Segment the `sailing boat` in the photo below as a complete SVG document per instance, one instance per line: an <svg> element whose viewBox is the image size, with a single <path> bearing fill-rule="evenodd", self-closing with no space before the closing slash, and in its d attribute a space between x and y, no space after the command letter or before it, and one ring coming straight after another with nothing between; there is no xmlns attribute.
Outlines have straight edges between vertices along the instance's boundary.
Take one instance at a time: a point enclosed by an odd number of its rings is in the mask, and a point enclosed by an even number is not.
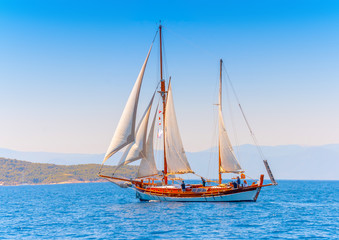
<svg viewBox="0 0 339 240"><path fill-rule="evenodd" d="M174 177L175 175L182 174L195 174L191 168L185 153L179 130L175 112L171 83L171 79L166 90L163 74L162 53L162 27L160 24L159 29L160 51L160 82L161 86L159 91L162 101L162 111L158 111L157 107L151 125L150 130L148 132L149 119L155 95L157 91L155 91L136 129L136 118L140 92L144 74L150 54L155 38L152 43L137 79L124 109L117 127L109 147L104 158L101 168L98 175L114 183L121 182L128 182L124 185L135 189L137 198L143 201L149 201L153 200L164 201L198 202L201 201L213 202L224 201L256 201L259 195L261 188L277 184L274 179L266 160L264 162L267 171L272 183L263 185L264 175L260 175L260 180L249 186L240 186L235 182L223 183L222 176L223 173L232 173L240 175L243 180L246 177L235 155L225 127L222 111L222 60L220 60L220 81L219 86L218 123L218 145L219 181L209 186L205 186L205 178L203 178L203 184L179 184L175 182L182 179ZM137 175L132 179L118 177L113 174L112 176L104 175L101 170L106 161L120 150L124 149L124 152L116 168L116 170L123 166L141 159ZM153 140L157 115L162 112L163 126L163 170L159 172L156 166L154 155Z"/></svg>

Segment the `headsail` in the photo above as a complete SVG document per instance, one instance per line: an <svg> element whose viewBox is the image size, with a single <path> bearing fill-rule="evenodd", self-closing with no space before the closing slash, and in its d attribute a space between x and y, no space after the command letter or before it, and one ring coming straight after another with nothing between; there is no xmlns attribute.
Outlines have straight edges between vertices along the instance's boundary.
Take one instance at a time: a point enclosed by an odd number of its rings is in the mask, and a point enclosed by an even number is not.
<svg viewBox="0 0 339 240"><path fill-rule="evenodd" d="M222 79L220 76L219 97L219 150L221 163L220 170L221 173L232 173L230 172L237 173L242 171L242 170L240 165L234 154L233 149L226 130L223 118L222 111Z"/></svg>
<svg viewBox="0 0 339 240"><path fill-rule="evenodd" d="M222 112L220 108L219 110L219 146L220 150L221 166L220 172L227 173L232 172L237 173L242 171L241 167L235 156L228 136L225 127L222 115Z"/></svg>
<svg viewBox="0 0 339 240"><path fill-rule="evenodd" d="M166 127L165 125L165 134L166 156L168 170L167 174L186 173L193 173L187 159L180 135L177 122L174 106L171 85L169 82L167 99L166 103L165 120Z"/></svg>
<svg viewBox="0 0 339 240"><path fill-rule="evenodd" d="M140 91L141 86L145 70L147 63L152 47L153 43L152 43L144 63L132 90L122 114L120 119L116 130L112 139L109 147L106 153L102 165L109 158L118 151L127 145L135 140L135 129L136 115L139 97Z"/></svg>
<svg viewBox="0 0 339 240"><path fill-rule="evenodd" d="M147 130L149 118L150 113L155 93L154 93L150 102L142 118L137 131L135 141L134 141L129 145L125 151L117 167L128 164L142 158L146 157L146 144Z"/></svg>
<svg viewBox="0 0 339 240"><path fill-rule="evenodd" d="M138 170L137 177L138 178L154 175L158 173L158 171L156 167L155 159L154 158L154 154L153 141L155 124L158 110L158 107L155 112L155 113L151 127L149 133L146 146L146 156L142 159Z"/></svg>

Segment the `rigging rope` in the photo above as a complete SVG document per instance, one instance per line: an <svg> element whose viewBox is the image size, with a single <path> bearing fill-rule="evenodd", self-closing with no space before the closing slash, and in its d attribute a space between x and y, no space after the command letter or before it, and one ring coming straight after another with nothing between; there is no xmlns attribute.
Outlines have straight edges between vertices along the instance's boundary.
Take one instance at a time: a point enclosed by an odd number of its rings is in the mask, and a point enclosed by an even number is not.
<svg viewBox="0 0 339 240"><path fill-rule="evenodd" d="M154 43L159 30L157 30L153 39L152 44Z"/></svg>
<svg viewBox="0 0 339 240"><path fill-rule="evenodd" d="M164 78L165 81L168 77L168 72L169 74L168 67L168 66L166 54L165 43L164 43L165 41L163 37L162 39L162 51L163 55L164 71L165 69L164 74L165 75Z"/></svg>
<svg viewBox="0 0 339 240"><path fill-rule="evenodd" d="M253 131L249 124L249 123L243 110L238 97L236 93L235 89L230 78L225 66L223 62L223 69L226 74L227 78L232 90L243 117L249 130L254 143L255 144L259 154L263 161L265 158L265 157L261 148L259 144L258 143L256 136L255 136Z"/></svg>
<svg viewBox="0 0 339 240"><path fill-rule="evenodd" d="M237 154L237 158L238 160L240 159L239 146L239 142L237 136L237 132L236 125L235 123L233 114L231 101L229 91L229 87L226 81L226 93L228 105L229 114L231 122L232 127L234 131L233 135L234 135L236 150Z"/></svg>

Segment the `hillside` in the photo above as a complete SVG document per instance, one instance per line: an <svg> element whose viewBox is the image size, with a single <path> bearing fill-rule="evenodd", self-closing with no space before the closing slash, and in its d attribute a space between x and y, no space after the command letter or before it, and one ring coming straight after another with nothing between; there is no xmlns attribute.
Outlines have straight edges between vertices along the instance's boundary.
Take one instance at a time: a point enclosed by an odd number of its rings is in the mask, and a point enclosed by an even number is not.
<svg viewBox="0 0 339 240"><path fill-rule="evenodd" d="M32 184L48 184L65 183L88 182L106 181L96 176L101 165L97 164L64 165L47 164L43 163L34 163L12 159L0 158L0 185L9 185ZM134 176L137 170L137 166L125 166L118 170L116 175L126 177ZM111 174L114 170L114 166L105 166L102 172L106 174Z"/></svg>
<svg viewBox="0 0 339 240"><path fill-rule="evenodd" d="M331 145L313 146L287 145L275 146L262 146L263 151L270 164L272 172L277 179L321 180L339 180L338 169L339 171L339 144L329 144ZM59 153L37 152L24 152L0 148L0 157L11 159L23 159L30 162L39 163L57 164L57 166L64 165L76 165L78 170L81 163L87 166L93 165L93 174L94 178L99 166L94 163L101 163L105 154L77 154ZM186 152L188 159L193 170L200 175L210 178L217 178L217 165L218 153L216 148L212 148L201 152ZM255 146L247 144L248 145L234 146L235 153L239 158L239 162L249 176L256 178L262 173L266 172L264 166ZM118 152L114 158L107 162L107 164L116 164L122 153ZM162 161L159 157L157 157L157 165L161 170ZM154 155L157 156L163 156L161 151ZM18 178L22 178L21 172ZM131 168L135 167L132 162Z"/></svg>

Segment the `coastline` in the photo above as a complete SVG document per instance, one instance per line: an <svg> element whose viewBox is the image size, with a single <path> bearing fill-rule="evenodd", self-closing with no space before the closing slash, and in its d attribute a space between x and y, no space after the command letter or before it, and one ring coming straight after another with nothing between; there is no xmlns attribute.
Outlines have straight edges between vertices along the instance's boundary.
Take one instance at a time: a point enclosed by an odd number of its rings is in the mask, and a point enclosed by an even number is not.
<svg viewBox="0 0 339 240"><path fill-rule="evenodd" d="M0 158L0 186L11 186L34 185L49 185L62 184L81 183L102 182L107 181L97 176L101 165L97 164L64 165L36 163L13 159ZM117 174L125 177L134 176L137 171L137 166L123 166ZM115 170L115 166L105 166L101 171L109 173Z"/></svg>
<svg viewBox="0 0 339 240"><path fill-rule="evenodd" d="M28 183L16 184L12 184L6 185L8 184L2 184L0 181L0 187L3 186L5 187L10 186L28 186L45 185L51 185L68 184L73 184L90 183L95 183L108 182L104 180L89 181L71 180L67 181L60 182L48 183Z"/></svg>

